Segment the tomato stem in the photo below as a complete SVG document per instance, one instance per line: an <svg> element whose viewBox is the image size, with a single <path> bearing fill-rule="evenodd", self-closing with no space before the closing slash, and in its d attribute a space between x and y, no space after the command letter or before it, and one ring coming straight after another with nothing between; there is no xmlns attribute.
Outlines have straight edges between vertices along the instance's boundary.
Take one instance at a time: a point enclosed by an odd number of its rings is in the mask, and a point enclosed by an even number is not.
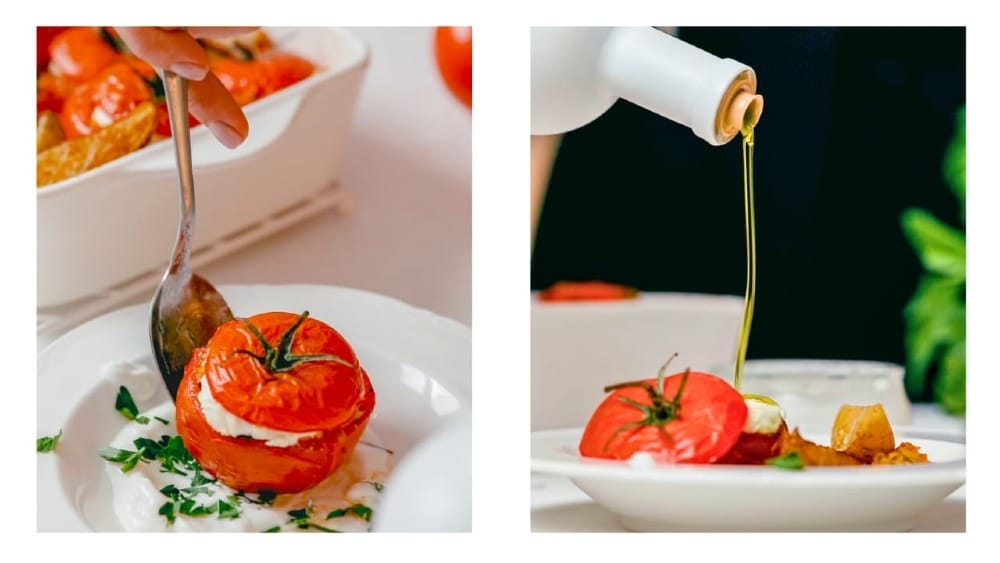
<svg viewBox="0 0 1000 563"><path fill-rule="evenodd" d="M348 367L355 367L334 354L306 354L300 355L292 354L291 350L296 333L309 315L309 311L304 311L297 319L282 335L277 346L271 345L258 328L242 317L238 320L250 330L262 345L264 349L264 355L260 356L248 350L239 350L235 352L245 354L254 358L264 366L270 373L278 373L288 371L303 363L318 361L332 361Z"/></svg>
<svg viewBox="0 0 1000 563"><path fill-rule="evenodd" d="M665 388L665 374L670 361L678 354L674 354L660 369L655 386L644 380L625 382L612 385L605 387L605 392L631 387L636 387L644 389L650 397L650 404L643 403L623 395L616 397L619 401L640 411L642 418L622 425L610 436L603 448L606 452L614 438L622 432L638 427L649 426L657 426L664 435L669 438L665 425L680 417L681 397L690 373L690 368L686 368L681 377L680 383L674 397L668 401L663 395Z"/></svg>

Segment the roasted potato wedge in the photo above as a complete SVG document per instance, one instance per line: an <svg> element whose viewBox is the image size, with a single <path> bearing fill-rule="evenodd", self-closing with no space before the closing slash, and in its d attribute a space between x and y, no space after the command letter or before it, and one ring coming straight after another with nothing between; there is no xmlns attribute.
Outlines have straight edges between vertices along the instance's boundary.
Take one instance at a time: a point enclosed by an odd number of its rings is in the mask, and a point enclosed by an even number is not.
<svg viewBox="0 0 1000 563"><path fill-rule="evenodd" d="M801 458L805 466L831 466L862 465L862 461L849 454L837 451L832 448L820 445L803 438L796 429L789 433L786 429L779 440L781 456L793 452L797 452Z"/></svg>
<svg viewBox="0 0 1000 563"><path fill-rule="evenodd" d="M60 124L58 115L52 111L43 111L38 115L37 132L37 154L59 144L65 140L65 134Z"/></svg>
<svg viewBox="0 0 1000 563"><path fill-rule="evenodd" d="M65 141L38 154L37 161L37 186L42 187L69 178L130 153L145 145L148 141L155 127L156 113L154 103L144 102L136 107L129 115L92 134Z"/></svg>
<svg viewBox="0 0 1000 563"><path fill-rule="evenodd" d="M840 408L834 423L831 434L831 447L835 450L846 453L869 464L877 454L886 454L894 450L896 446L892 427L881 404L864 406L845 405Z"/></svg>

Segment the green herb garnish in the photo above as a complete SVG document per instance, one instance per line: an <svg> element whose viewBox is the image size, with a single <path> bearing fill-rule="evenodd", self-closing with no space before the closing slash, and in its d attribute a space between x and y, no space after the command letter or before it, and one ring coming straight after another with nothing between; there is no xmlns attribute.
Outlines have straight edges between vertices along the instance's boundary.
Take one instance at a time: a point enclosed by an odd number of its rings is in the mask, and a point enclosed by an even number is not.
<svg viewBox="0 0 1000 563"><path fill-rule="evenodd" d="M169 425L169 421L165 419L158 416L154 416L153 418L165 425Z"/></svg>
<svg viewBox="0 0 1000 563"><path fill-rule="evenodd" d="M384 487L385 486L381 483L372 481L363 481L373 486L377 492L381 493L383 491Z"/></svg>
<svg viewBox="0 0 1000 563"><path fill-rule="evenodd" d="M238 491L235 496L252 504L259 505L272 505L277 495L274 491L264 489L259 491L258 492L258 499L251 499L244 491Z"/></svg>
<svg viewBox="0 0 1000 563"><path fill-rule="evenodd" d="M311 528L330 533L340 533L339 531L319 525L311 521L313 511L311 499L305 508L292 510L287 513L291 519L286 523L294 525L300 529L307 529Z"/></svg>
<svg viewBox="0 0 1000 563"><path fill-rule="evenodd" d="M62 430L60 429L57 435L50 437L42 437L37 439L37 452L51 452L57 447L62 435Z"/></svg>
<svg viewBox="0 0 1000 563"><path fill-rule="evenodd" d="M272 527L267 529L262 532L264 533L277 533L281 531L281 527L279 526L274 526Z"/></svg>
<svg viewBox="0 0 1000 563"><path fill-rule="evenodd" d="M345 516L351 514L356 516L367 522L370 522L373 512L371 508L363 504L354 504L348 507L331 511L326 518L328 520Z"/></svg>
<svg viewBox="0 0 1000 563"><path fill-rule="evenodd" d="M765 463L779 468L793 470L800 470L804 468L804 463L798 452L794 451L782 455L770 458L764 461Z"/></svg>
<svg viewBox="0 0 1000 563"><path fill-rule="evenodd" d="M129 420L135 421L141 424L148 424L149 418L145 416L139 416L139 411L128 389L124 386L120 386L115 403L115 409Z"/></svg>
<svg viewBox="0 0 1000 563"><path fill-rule="evenodd" d="M124 474L131 470L137 465L139 461L147 462L149 461L144 459L145 449L141 448L137 451L124 450L111 447L106 447L98 450L98 455L102 458L108 461L122 464L121 470Z"/></svg>

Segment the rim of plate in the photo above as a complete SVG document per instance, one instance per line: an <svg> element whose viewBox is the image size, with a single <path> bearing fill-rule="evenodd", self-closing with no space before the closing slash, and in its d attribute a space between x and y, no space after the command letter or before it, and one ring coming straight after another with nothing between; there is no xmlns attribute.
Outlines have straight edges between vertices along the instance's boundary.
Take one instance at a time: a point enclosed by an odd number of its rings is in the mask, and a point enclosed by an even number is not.
<svg viewBox="0 0 1000 563"><path fill-rule="evenodd" d="M625 461L582 458L576 450L583 428L535 431L531 437L531 468L533 472L576 478L625 481L648 484L728 484L738 480L740 484L815 488L820 487L905 487L924 484L965 482L964 444L956 441L914 437L919 443L960 447L963 453L962 459L918 465L907 465L847 467L813 467L798 472L758 466L694 464L660 465L648 468L632 467ZM909 436L899 435L896 441L905 441Z"/></svg>

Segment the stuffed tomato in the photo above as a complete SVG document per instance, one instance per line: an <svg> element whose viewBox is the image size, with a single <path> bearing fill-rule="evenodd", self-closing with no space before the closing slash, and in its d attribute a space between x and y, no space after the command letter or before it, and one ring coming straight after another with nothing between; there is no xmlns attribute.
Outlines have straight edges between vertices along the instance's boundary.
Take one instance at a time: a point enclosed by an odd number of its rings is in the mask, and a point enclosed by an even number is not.
<svg viewBox="0 0 1000 563"><path fill-rule="evenodd" d="M176 421L178 432L192 456L219 481L233 489L251 492L265 490L281 493L300 492L321 482L349 457L365 429L375 405L375 395L369 379L348 342L333 328L308 316L279 312L271 312L229 322L220 327L205 346L196 350L186 367L176 398Z"/></svg>

